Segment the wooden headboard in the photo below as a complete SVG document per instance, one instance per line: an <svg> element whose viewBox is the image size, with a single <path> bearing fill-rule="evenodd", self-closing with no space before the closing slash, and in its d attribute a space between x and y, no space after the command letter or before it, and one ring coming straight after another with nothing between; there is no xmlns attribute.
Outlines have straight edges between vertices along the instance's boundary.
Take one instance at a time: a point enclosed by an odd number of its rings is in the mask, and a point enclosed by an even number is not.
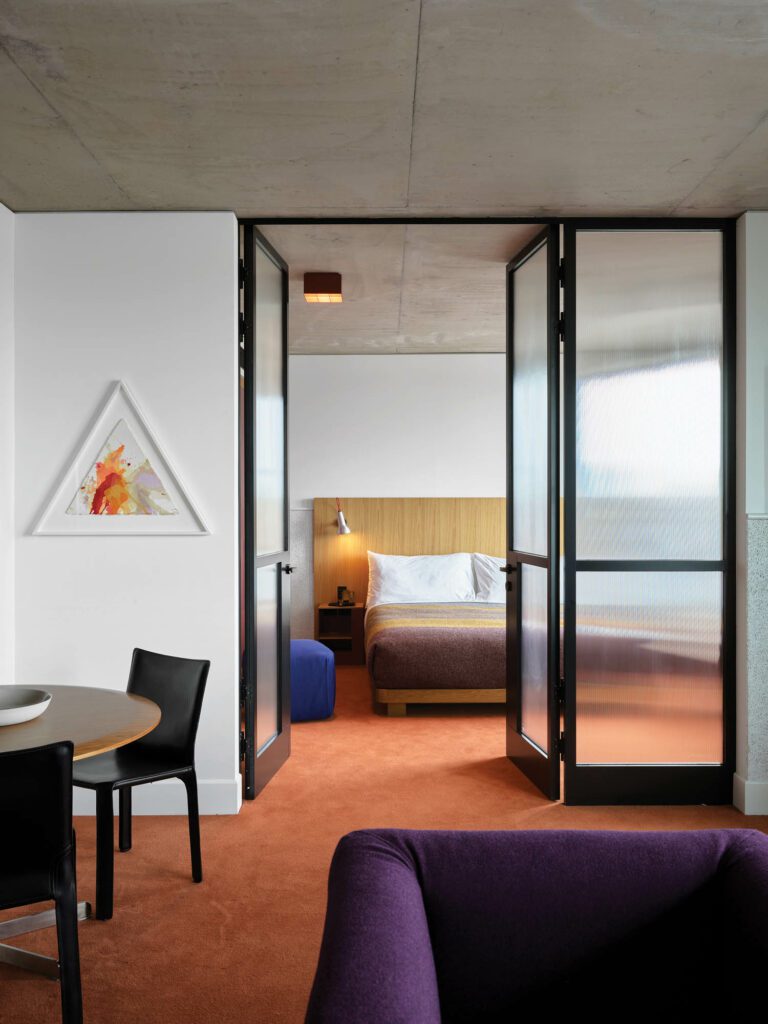
<svg viewBox="0 0 768 1024"><path fill-rule="evenodd" d="M342 536L337 533L336 498L314 498L314 593L316 605L336 599L336 587L342 585L355 592L357 604L364 604L368 585L367 550L388 554L445 554L462 551L483 553L504 557L506 553L506 500L502 498L343 498L341 504L352 533Z"/></svg>

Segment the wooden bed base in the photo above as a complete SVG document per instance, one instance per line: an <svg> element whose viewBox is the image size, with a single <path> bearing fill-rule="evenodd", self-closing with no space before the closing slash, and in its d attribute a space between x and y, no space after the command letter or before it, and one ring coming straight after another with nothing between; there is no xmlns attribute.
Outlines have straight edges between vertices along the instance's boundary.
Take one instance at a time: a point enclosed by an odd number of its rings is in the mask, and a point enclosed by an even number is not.
<svg viewBox="0 0 768 1024"><path fill-rule="evenodd" d="M439 689L392 689L374 688L374 701L385 706L387 715L391 717L401 717L406 715L407 705L411 703L429 704L434 703L505 703L507 690L498 688L476 689L453 688Z"/></svg>

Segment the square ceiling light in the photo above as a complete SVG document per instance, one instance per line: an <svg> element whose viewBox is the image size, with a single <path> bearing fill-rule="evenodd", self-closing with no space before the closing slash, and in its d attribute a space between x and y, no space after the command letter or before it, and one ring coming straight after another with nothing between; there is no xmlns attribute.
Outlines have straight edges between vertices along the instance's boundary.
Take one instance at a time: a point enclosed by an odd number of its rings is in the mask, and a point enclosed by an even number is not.
<svg viewBox="0 0 768 1024"><path fill-rule="evenodd" d="M328 272L309 272L304 274L304 296L306 301L310 303L342 303L342 281L340 273Z"/></svg>

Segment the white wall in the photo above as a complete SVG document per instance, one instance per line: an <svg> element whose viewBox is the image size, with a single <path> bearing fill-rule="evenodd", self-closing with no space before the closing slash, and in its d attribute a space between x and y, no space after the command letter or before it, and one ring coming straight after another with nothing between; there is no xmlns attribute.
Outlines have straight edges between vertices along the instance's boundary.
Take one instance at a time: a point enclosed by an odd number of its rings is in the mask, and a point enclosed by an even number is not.
<svg viewBox="0 0 768 1024"><path fill-rule="evenodd" d="M16 681L23 684L70 683L124 689L133 646L184 656L212 659L197 748L202 813L233 813L239 808L238 721L237 410L236 287L237 227L234 215L224 213L24 214L16 217ZM29 533L52 487L75 452L110 385L116 379L126 380L212 532L208 537L32 537ZM181 813L185 808L182 784L172 782L139 788L135 797L137 811Z"/></svg>
<svg viewBox="0 0 768 1024"><path fill-rule="evenodd" d="M432 354L426 355L290 356L290 481L292 503L320 496L388 497L503 496L505 492L505 356L500 354Z"/></svg>
<svg viewBox="0 0 768 1024"><path fill-rule="evenodd" d="M14 519L13 486L14 464L14 268L15 216L0 204L0 684L14 682Z"/></svg>
<svg viewBox="0 0 768 1024"><path fill-rule="evenodd" d="M768 212L750 212L741 217L737 226L737 258L738 280L737 311L737 698L737 767L734 783L734 804L748 814L768 814L768 288Z"/></svg>
<svg viewBox="0 0 768 1024"><path fill-rule="evenodd" d="M292 579L292 636L313 636L312 499L316 497L498 497L506 495L506 431L505 356L501 354L431 354L413 355L291 356L289 362L290 416L289 420L291 524L291 558L297 567Z"/></svg>

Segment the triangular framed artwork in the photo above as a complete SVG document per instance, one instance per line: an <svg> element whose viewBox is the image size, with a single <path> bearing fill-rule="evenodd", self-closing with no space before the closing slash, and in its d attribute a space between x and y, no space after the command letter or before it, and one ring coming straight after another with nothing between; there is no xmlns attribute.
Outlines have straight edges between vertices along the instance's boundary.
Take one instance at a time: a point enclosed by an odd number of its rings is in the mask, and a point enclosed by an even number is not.
<svg viewBox="0 0 768 1024"><path fill-rule="evenodd" d="M114 384L88 433L33 528L33 534L106 536L119 535L206 535L209 531L125 383L120 381Z"/></svg>

